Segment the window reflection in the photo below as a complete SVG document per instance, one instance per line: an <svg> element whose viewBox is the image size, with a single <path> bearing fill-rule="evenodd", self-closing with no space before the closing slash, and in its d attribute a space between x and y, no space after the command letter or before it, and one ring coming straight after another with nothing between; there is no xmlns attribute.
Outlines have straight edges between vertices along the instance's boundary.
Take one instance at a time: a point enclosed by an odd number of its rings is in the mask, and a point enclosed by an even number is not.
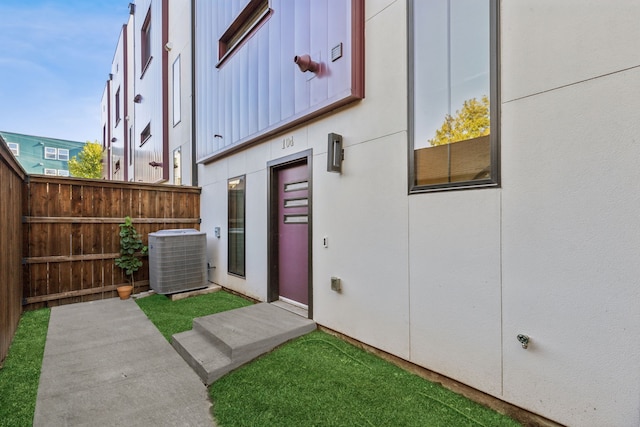
<svg viewBox="0 0 640 427"><path fill-rule="evenodd" d="M431 0L427 2L413 0L413 30L414 38L413 113L414 123L413 136L415 185L428 185L477 180L491 178L490 105L491 84L490 67L491 54L490 43L490 0Z"/></svg>
<svg viewBox="0 0 640 427"><path fill-rule="evenodd" d="M228 180L228 271L229 273L244 277L245 273L245 176Z"/></svg>

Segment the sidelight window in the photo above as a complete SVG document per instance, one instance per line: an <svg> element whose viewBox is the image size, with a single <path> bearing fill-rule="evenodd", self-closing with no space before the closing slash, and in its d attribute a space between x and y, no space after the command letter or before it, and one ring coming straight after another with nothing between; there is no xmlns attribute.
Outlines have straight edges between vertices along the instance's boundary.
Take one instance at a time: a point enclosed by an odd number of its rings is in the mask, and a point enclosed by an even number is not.
<svg viewBox="0 0 640 427"><path fill-rule="evenodd" d="M229 273L243 277L245 276L245 177L243 176L228 180L228 271Z"/></svg>

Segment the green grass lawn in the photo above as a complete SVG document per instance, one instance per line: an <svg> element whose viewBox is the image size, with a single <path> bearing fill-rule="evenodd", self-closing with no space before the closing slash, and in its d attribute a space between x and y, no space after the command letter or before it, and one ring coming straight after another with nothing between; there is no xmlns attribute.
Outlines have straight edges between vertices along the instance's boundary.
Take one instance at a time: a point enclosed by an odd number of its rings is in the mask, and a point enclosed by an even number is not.
<svg viewBox="0 0 640 427"><path fill-rule="evenodd" d="M22 316L8 354L0 373L0 426L14 426L18 427L31 426L33 421L39 381L50 313L50 309L41 309L41 310L25 312Z"/></svg>
<svg viewBox="0 0 640 427"><path fill-rule="evenodd" d="M289 343L216 381L209 389L214 405L214 415L220 426L426 426L518 426L515 421L438 385L425 380L371 354L328 334L317 331ZM190 329L193 318L252 304L242 298L223 292L171 302L168 298L158 295L136 300L138 304L168 340L173 334Z"/></svg>
<svg viewBox="0 0 640 427"><path fill-rule="evenodd" d="M168 341L173 334L192 329L192 319L245 306L253 304L250 301L227 292L220 291L209 294L184 299L176 301L172 301L165 296L157 294L135 300L138 305L159 330Z"/></svg>
<svg viewBox="0 0 640 427"><path fill-rule="evenodd" d="M520 425L509 418L415 375L326 333L316 331L288 343L218 380L210 388L215 418L221 426L476 426L515 426ZM0 426L31 426L33 418L50 310L45 309L24 313L0 376ZM191 329L192 318L250 305L249 301L223 291L173 302L160 294L136 300L141 308L168 340L175 333Z"/></svg>
<svg viewBox="0 0 640 427"><path fill-rule="evenodd" d="M517 422L438 385L425 380L375 356L326 333L316 331L289 343L216 381L209 390L214 404L214 416L221 426L429 426L519 426Z"/></svg>

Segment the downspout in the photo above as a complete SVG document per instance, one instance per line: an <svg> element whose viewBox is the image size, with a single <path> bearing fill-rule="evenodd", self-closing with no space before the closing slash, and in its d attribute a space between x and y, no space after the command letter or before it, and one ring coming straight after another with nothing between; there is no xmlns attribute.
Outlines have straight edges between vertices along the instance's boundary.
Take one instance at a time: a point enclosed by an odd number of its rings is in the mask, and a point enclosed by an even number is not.
<svg viewBox="0 0 640 427"><path fill-rule="evenodd" d="M198 186L198 165L196 161L196 123L197 119L196 110L196 39L195 35L196 13L196 0L191 0L191 80L191 157L191 186Z"/></svg>

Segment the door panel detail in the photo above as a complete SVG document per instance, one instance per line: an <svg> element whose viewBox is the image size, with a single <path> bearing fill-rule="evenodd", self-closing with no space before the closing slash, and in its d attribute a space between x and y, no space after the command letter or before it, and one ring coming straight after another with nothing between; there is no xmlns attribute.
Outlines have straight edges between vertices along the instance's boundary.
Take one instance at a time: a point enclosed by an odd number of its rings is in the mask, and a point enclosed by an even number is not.
<svg viewBox="0 0 640 427"><path fill-rule="evenodd" d="M279 292L280 296L304 305L308 305L308 292L309 282L308 271L309 240L308 236L309 232L308 226L309 204L308 199L309 193L308 168L306 164L302 164L277 171L278 185L278 234Z"/></svg>

